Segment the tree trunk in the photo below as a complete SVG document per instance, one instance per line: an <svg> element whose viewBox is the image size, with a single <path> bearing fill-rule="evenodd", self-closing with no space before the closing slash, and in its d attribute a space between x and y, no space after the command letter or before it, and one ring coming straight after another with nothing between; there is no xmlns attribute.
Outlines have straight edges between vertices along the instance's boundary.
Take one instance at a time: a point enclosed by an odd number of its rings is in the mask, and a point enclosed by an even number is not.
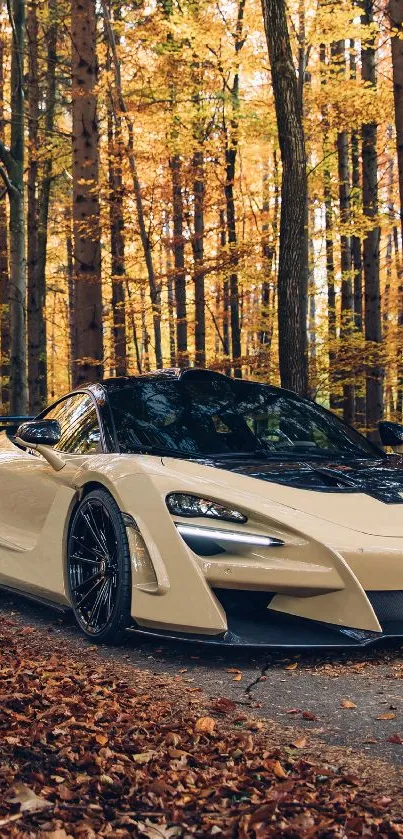
<svg viewBox="0 0 403 839"><path fill-rule="evenodd" d="M33 300L31 308L28 312L28 330L31 322L32 349L29 362L30 396L32 411L37 414L47 403L47 358L46 335L46 274L49 208L53 171L53 158L50 152L44 161L40 177L38 209L37 262L31 286ZM49 25L46 35L47 50L46 67L46 89L44 126L46 143L50 143L53 137L56 96L57 29L57 0L49 0Z"/></svg>
<svg viewBox="0 0 403 839"><path fill-rule="evenodd" d="M173 232L174 276L174 281L176 308L176 329L177 363L179 367L187 367L189 363L188 350L187 323L186 278L183 227L183 203L181 173L181 159L178 153L171 158L170 164L172 179Z"/></svg>
<svg viewBox="0 0 403 839"><path fill-rule="evenodd" d="M337 133L337 151L340 218L342 229L340 238L341 254L340 264L341 268L341 308L339 366L338 374L342 381L343 399L343 419L350 424L354 423L355 416L354 391L354 372L352 367L351 350L351 339L354 324L352 278L352 264L351 237L345 232L351 221L350 170L349 137L347 131ZM336 62L336 70L338 82L342 84L345 79L346 64L345 57L345 42L341 40L332 46L332 55Z"/></svg>
<svg viewBox="0 0 403 839"><path fill-rule="evenodd" d="M23 415L27 410L28 392L27 383L26 328L26 267L25 244L24 195L24 109L23 72L25 34L25 0L13 0L11 7L13 30L13 43L11 67L11 157L9 173L13 188L9 191L10 207L10 334L11 338L10 381L10 412Z"/></svg>
<svg viewBox="0 0 403 839"><path fill-rule="evenodd" d="M6 195L4 194L0 200L0 318L0 342L1 350L0 373L1 390L0 395L3 412L8 409L9 397L9 378L10 342L9 319L9 304L8 300L9 290L9 268L8 251ZM4 87L5 42L0 35L0 141L4 144L4 98L5 94Z"/></svg>
<svg viewBox="0 0 403 839"><path fill-rule="evenodd" d="M40 343L40 323L44 321L43 312L43 301L39 299L37 284L39 212L38 191L38 175L39 171L38 154L40 145L39 140L39 104L40 100L38 54L38 10L36 0L32 0L28 6L27 21L28 51L28 134L29 141L28 154L27 211L27 308L28 368L29 412L38 415L45 404L40 395L40 367L46 356L46 348Z"/></svg>
<svg viewBox="0 0 403 839"><path fill-rule="evenodd" d="M206 357L205 299L204 263L204 195L205 191L204 174L204 155L202 149L198 149L194 152L193 159L194 187L194 230L193 245L194 267L195 305L195 364L199 367L205 367Z"/></svg>
<svg viewBox="0 0 403 839"><path fill-rule="evenodd" d="M227 146L225 154L226 168L225 190L226 206L227 233L230 255L231 272L229 279L229 292L232 360L234 371L234 376L238 378L242 377L241 354L240 313L240 302L239 297L238 274L237 270L238 265L235 200L234 195L235 168L237 149L231 141L231 146Z"/></svg>
<svg viewBox="0 0 403 839"><path fill-rule="evenodd" d="M114 79L119 108L124 116L128 133L128 140L126 148L135 197L137 216L142 247L147 270L150 297L152 308L154 335L154 348L157 368L161 368L163 364L161 334L161 304L160 299L161 291L160 286L156 279L153 261L151 241L146 226L141 185L138 175L136 157L134 149L134 125L127 108L122 90L120 64L118 56L115 37L106 2L102 0L101 4L112 54L112 60L114 71Z"/></svg>
<svg viewBox="0 0 403 839"><path fill-rule="evenodd" d="M393 80L396 134L398 169L400 204L401 234L403 244L403 40L402 36L403 32L403 4L402 0L389 0L389 15L392 28L391 48L392 54Z"/></svg>
<svg viewBox="0 0 403 839"><path fill-rule="evenodd" d="M127 376L126 339L125 292L125 248L123 202L124 191L120 159L121 160L122 143L120 117L114 115L111 101L109 101L107 118L108 148L109 207L111 263L112 301L113 327L113 347L115 376Z"/></svg>
<svg viewBox="0 0 403 839"><path fill-rule="evenodd" d="M363 194L363 208L364 214L372 226L365 237L363 246L364 260L365 306L365 337L370 355L366 375L367 426L370 438L377 443L380 439L377 426L383 415L383 373L380 356L382 340L381 300L380 281L380 229L377 224L378 208L377 128L374 122L363 125L362 132ZM374 37L362 48L362 80L372 87L376 88L376 59ZM362 0L362 24L367 25L373 23L374 17L373 0Z"/></svg>
<svg viewBox="0 0 403 839"><path fill-rule="evenodd" d="M308 389L307 353L307 298L308 294L307 225L307 165L301 103L292 53L287 20L285 0L262 0L263 13L271 70L283 171L282 177L278 293L279 350L280 370L282 386L305 395Z"/></svg>
<svg viewBox="0 0 403 839"><path fill-rule="evenodd" d="M64 215L65 225L66 253L67 277L68 305L68 324L69 346L69 387L73 386L72 376L73 368L73 361L76 357L75 342L75 327L74 323L75 313L75 290L74 279L73 256L72 227L72 220L71 201L66 206Z"/></svg>
<svg viewBox="0 0 403 839"><path fill-rule="evenodd" d="M76 357L73 364L73 381L76 386L88 381L96 381L103 376L103 362L102 304L98 170L99 166L98 153L97 83L96 30L96 5L94 0L72 0L72 105L73 127L73 220L75 307L75 343Z"/></svg>

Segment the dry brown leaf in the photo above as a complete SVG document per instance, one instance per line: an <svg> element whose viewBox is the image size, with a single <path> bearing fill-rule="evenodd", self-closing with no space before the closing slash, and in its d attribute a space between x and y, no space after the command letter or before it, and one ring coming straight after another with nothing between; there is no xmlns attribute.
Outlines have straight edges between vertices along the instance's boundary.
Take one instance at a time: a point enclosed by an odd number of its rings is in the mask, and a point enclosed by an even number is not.
<svg viewBox="0 0 403 839"><path fill-rule="evenodd" d="M36 795L37 794L22 782L18 782L14 784L13 788L14 796L7 798L11 803L20 804L20 813L33 812L38 812L54 807L53 803L46 800Z"/></svg>
<svg viewBox="0 0 403 839"><path fill-rule="evenodd" d="M97 743L103 746L107 744L109 737L103 734L97 734L95 738Z"/></svg>
<svg viewBox="0 0 403 839"><path fill-rule="evenodd" d="M214 731L216 723L215 719L211 717L202 717L197 720L195 727L195 731L205 733L212 735Z"/></svg>
<svg viewBox="0 0 403 839"><path fill-rule="evenodd" d="M298 662L294 662L289 664L285 667L285 670L293 671L297 669L298 667Z"/></svg>
<svg viewBox="0 0 403 839"><path fill-rule="evenodd" d="M356 709L357 707L357 705L355 703L348 699L343 699L340 704L342 708L347 709Z"/></svg>
<svg viewBox="0 0 403 839"><path fill-rule="evenodd" d="M379 715L375 718L378 720L382 720L386 721L389 720L393 720L396 718L396 714L393 712L386 712L386 713Z"/></svg>
<svg viewBox="0 0 403 839"><path fill-rule="evenodd" d="M233 681L241 681L242 679L242 673L236 673L233 678Z"/></svg>
<svg viewBox="0 0 403 839"><path fill-rule="evenodd" d="M150 750L145 752L136 754L133 755L132 758L136 763L141 764L145 764L149 762L154 758L157 753L155 750Z"/></svg>
<svg viewBox="0 0 403 839"><path fill-rule="evenodd" d="M227 672L229 673L240 674L242 671L237 668L227 668Z"/></svg>

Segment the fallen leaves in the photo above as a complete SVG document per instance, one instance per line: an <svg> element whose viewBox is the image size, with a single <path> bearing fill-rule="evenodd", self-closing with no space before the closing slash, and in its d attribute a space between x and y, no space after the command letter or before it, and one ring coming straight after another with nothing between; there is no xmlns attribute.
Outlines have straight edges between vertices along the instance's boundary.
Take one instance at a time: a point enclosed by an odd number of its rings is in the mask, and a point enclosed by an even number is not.
<svg viewBox="0 0 403 839"><path fill-rule="evenodd" d="M345 709L356 709L357 707L356 703L348 699L342 699L340 703L341 707Z"/></svg>
<svg viewBox="0 0 403 839"><path fill-rule="evenodd" d="M396 714L393 712L388 712L381 714L376 717L377 720L382 720L386 721L393 720L396 718Z"/></svg>
<svg viewBox="0 0 403 839"><path fill-rule="evenodd" d="M390 798L377 790L371 798L357 777L321 760L320 766L310 756L306 736L296 736L282 749L268 737L262 720L251 720L231 698L219 697L210 702L182 679L145 673L128 664L124 671L79 642L45 640L39 631L23 634L0 619L0 839L96 839L139 836L161 839L213 836L271 839L282 835L313 839L340 835L341 825L345 836L399 836L389 818ZM289 712L309 722L318 719L313 711L290 707ZM396 733L389 741L403 746L403 739ZM231 675L242 678L241 669L229 668Z"/></svg>

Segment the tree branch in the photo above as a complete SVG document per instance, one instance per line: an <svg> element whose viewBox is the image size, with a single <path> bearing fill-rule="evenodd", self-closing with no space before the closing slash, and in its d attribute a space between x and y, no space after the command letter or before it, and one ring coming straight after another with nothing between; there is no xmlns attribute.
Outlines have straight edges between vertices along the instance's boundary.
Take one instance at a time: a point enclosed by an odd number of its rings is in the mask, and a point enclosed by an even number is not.
<svg viewBox="0 0 403 839"><path fill-rule="evenodd" d="M11 193L18 193L18 190L14 185L8 176L6 169L2 166L0 166L0 176L4 183L9 197Z"/></svg>
<svg viewBox="0 0 403 839"><path fill-rule="evenodd" d="M5 166L9 175L13 167L14 161L11 153L9 149L8 149L0 138L0 160Z"/></svg>

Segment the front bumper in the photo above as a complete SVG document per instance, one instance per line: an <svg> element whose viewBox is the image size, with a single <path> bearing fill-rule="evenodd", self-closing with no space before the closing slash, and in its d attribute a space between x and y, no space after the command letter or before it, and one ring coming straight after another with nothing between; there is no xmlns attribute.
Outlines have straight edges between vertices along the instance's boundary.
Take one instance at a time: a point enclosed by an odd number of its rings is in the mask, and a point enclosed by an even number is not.
<svg viewBox="0 0 403 839"><path fill-rule="evenodd" d="M214 593L224 609L227 617L228 629L225 633L213 636L133 627L137 632L157 637L218 646L249 647L256 648L297 650L354 649L390 642L403 643L403 591L394 591L368 592L367 595L382 627L382 632L372 632L305 619L270 611L267 607L272 596L271 593L215 589Z"/></svg>

